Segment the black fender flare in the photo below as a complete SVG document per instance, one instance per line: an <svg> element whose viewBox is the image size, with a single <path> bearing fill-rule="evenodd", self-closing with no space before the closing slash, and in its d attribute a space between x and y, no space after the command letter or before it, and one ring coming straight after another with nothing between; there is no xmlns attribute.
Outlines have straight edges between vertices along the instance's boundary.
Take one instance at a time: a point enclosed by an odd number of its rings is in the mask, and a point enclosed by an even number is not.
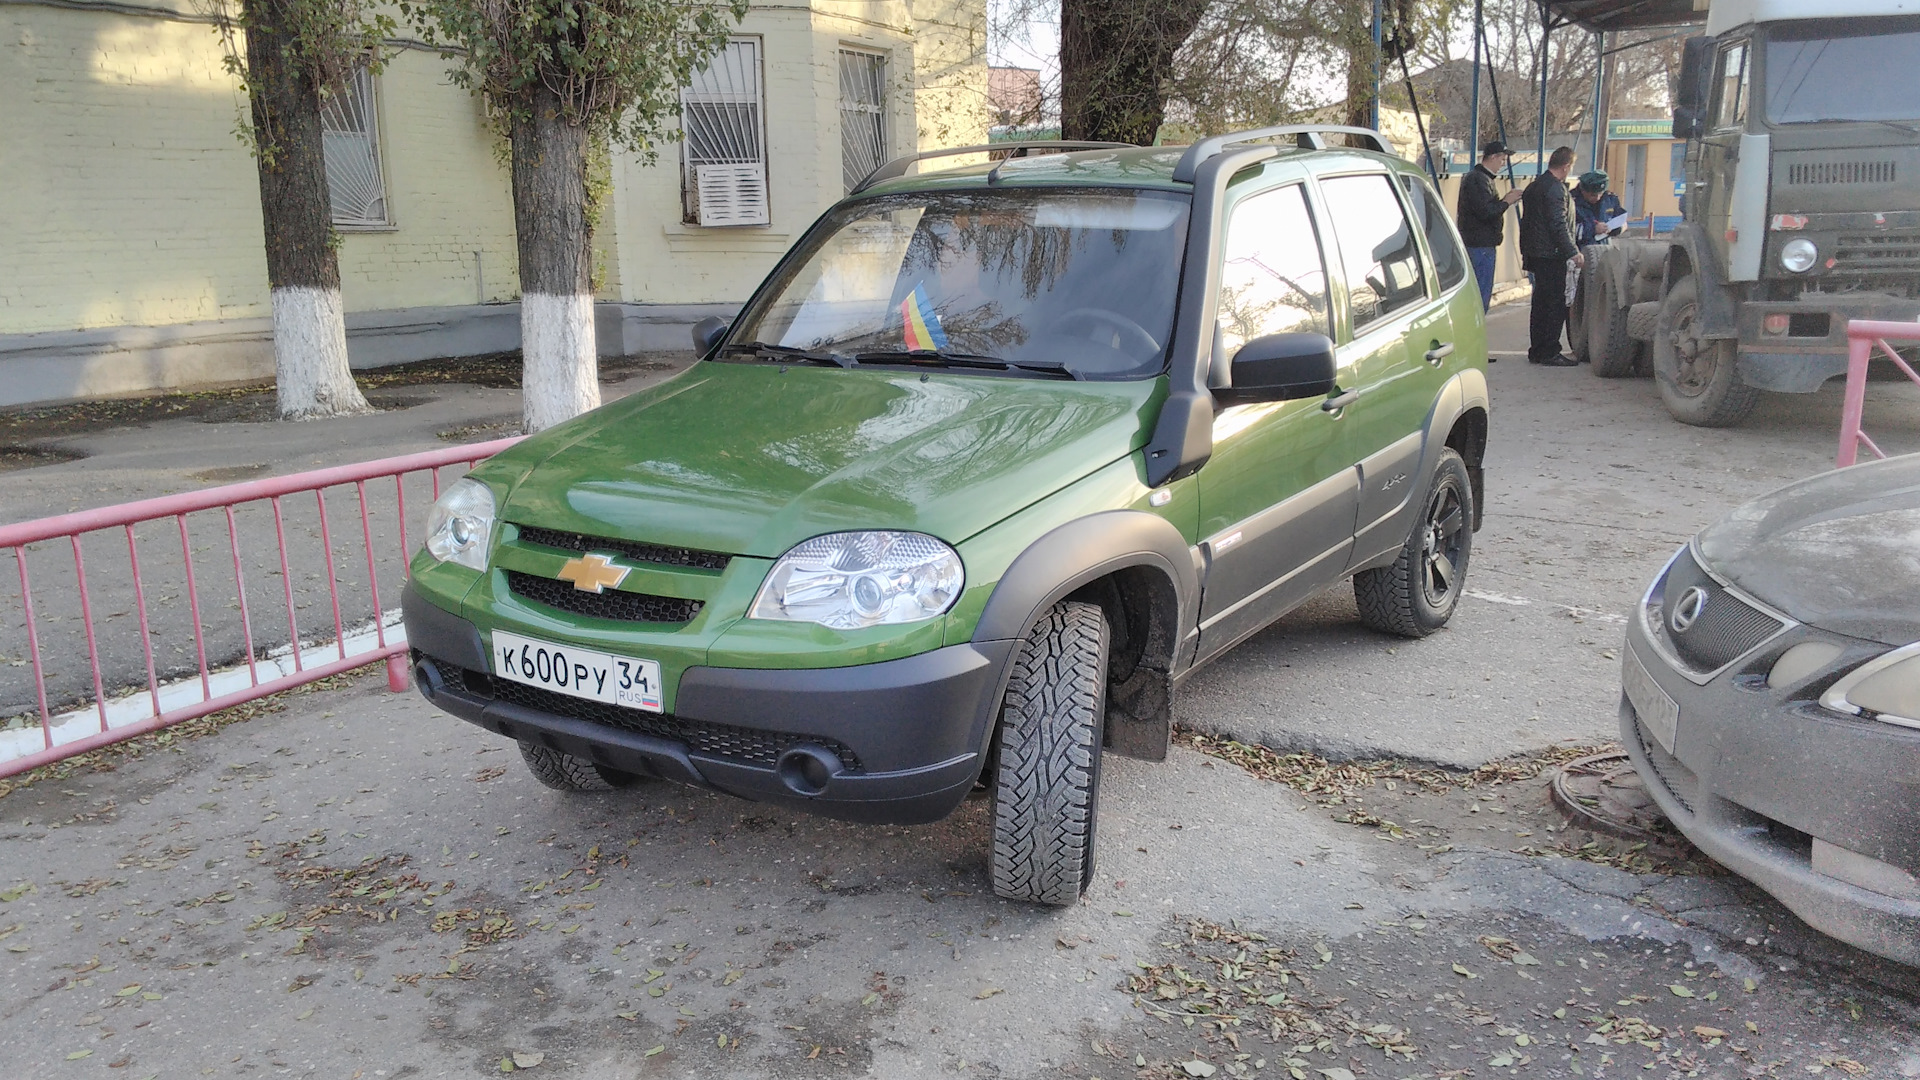
<svg viewBox="0 0 1920 1080"><path fill-rule="evenodd" d="M1710 339L1738 338L1737 314L1739 299L1725 283L1724 271L1695 224L1686 221L1672 235L1662 283L1661 296L1662 302L1679 278L1691 276L1697 281L1700 331L1701 336ZM1676 253L1684 253L1690 272L1676 274Z"/></svg>

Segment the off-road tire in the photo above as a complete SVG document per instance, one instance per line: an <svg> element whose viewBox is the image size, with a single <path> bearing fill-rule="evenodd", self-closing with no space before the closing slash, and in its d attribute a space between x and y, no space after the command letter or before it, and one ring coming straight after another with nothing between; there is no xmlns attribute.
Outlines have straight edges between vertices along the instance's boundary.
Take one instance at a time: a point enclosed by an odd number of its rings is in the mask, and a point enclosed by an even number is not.
<svg viewBox="0 0 1920 1080"><path fill-rule="evenodd" d="M1392 565L1358 572L1352 580L1361 621L1372 630L1413 638L1424 638L1448 623L1464 587L1472 547L1473 496L1467 467L1459 454L1449 446L1441 450L1412 532Z"/></svg>
<svg viewBox="0 0 1920 1080"><path fill-rule="evenodd" d="M522 758L536 779L544 785L557 791L604 791L633 786L646 778L632 774L601 767L585 759L527 741L518 741Z"/></svg>
<svg viewBox="0 0 1920 1080"><path fill-rule="evenodd" d="M1586 363L1591 359L1589 346L1592 293L1599 280L1596 271L1596 257L1598 249L1586 249L1588 258L1577 271L1575 293L1568 307L1567 337L1571 347L1571 355L1579 362Z"/></svg>
<svg viewBox="0 0 1920 1080"><path fill-rule="evenodd" d="M1700 340L1691 333L1699 308L1697 279L1690 275L1675 282L1663 301L1652 348L1656 384L1665 407L1677 421L1699 427L1730 427L1741 423L1757 406L1761 391L1744 383L1736 370L1737 344L1730 340Z"/></svg>
<svg viewBox="0 0 1920 1080"><path fill-rule="evenodd" d="M994 890L1000 897L1051 905L1074 904L1092 877L1110 634L1100 606L1066 601L1049 609L1017 649L1000 712L994 768L990 865Z"/></svg>
<svg viewBox="0 0 1920 1080"><path fill-rule="evenodd" d="M1589 350L1593 374L1599 378L1613 379L1630 377L1636 373L1639 344L1629 336L1629 307L1620 303L1610 277L1597 274L1591 305L1588 310Z"/></svg>

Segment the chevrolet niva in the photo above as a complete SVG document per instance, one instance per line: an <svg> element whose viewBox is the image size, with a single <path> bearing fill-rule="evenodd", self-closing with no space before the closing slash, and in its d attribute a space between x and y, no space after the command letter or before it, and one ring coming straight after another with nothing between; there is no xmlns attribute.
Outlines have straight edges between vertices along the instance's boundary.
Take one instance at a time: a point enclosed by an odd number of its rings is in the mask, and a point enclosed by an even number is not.
<svg viewBox="0 0 1920 1080"><path fill-rule="evenodd" d="M991 878L999 895L1054 905L1076 901L1092 874L1102 750L1157 761L1169 751L1173 691L1188 675L1317 593L1350 577L1366 625L1417 638L1444 626L1459 599L1480 514L1488 409L1484 320L1461 243L1432 186L1368 130L1290 126L1238 133L1172 149L1062 143L1016 146L1000 161L908 176L914 158L885 165L807 230L729 325L711 319L694 329L701 359L677 377L526 439L450 486L434 507L403 603L418 688L436 706L514 740L538 779L561 790L666 779L854 821L921 824L948 816L977 787L991 794Z"/></svg>

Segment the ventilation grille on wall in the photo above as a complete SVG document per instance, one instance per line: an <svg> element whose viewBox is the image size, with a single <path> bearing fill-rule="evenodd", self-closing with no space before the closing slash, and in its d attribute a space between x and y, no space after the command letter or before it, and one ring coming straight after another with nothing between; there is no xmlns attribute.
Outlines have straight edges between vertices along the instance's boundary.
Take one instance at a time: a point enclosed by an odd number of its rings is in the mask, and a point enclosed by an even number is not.
<svg viewBox="0 0 1920 1080"><path fill-rule="evenodd" d="M1896 162L1891 161L1867 162L1815 162L1790 164L1788 172L1788 184L1793 185L1866 184L1891 184L1896 182L1897 176Z"/></svg>

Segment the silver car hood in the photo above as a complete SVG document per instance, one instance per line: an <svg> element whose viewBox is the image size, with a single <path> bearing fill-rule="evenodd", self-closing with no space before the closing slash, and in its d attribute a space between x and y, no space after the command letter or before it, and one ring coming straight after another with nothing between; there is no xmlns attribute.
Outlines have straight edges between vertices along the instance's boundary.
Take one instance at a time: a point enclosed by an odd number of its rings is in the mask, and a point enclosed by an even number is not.
<svg viewBox="0 0 1920 1080"><path fill-rule="evenodd" d="M1789 485L1743 505L1699 534L1695 543L1705 566L1750 594L1803 623L1851 636L1899 646L1920 640L1920 453L1829 472Z"/></svg>

